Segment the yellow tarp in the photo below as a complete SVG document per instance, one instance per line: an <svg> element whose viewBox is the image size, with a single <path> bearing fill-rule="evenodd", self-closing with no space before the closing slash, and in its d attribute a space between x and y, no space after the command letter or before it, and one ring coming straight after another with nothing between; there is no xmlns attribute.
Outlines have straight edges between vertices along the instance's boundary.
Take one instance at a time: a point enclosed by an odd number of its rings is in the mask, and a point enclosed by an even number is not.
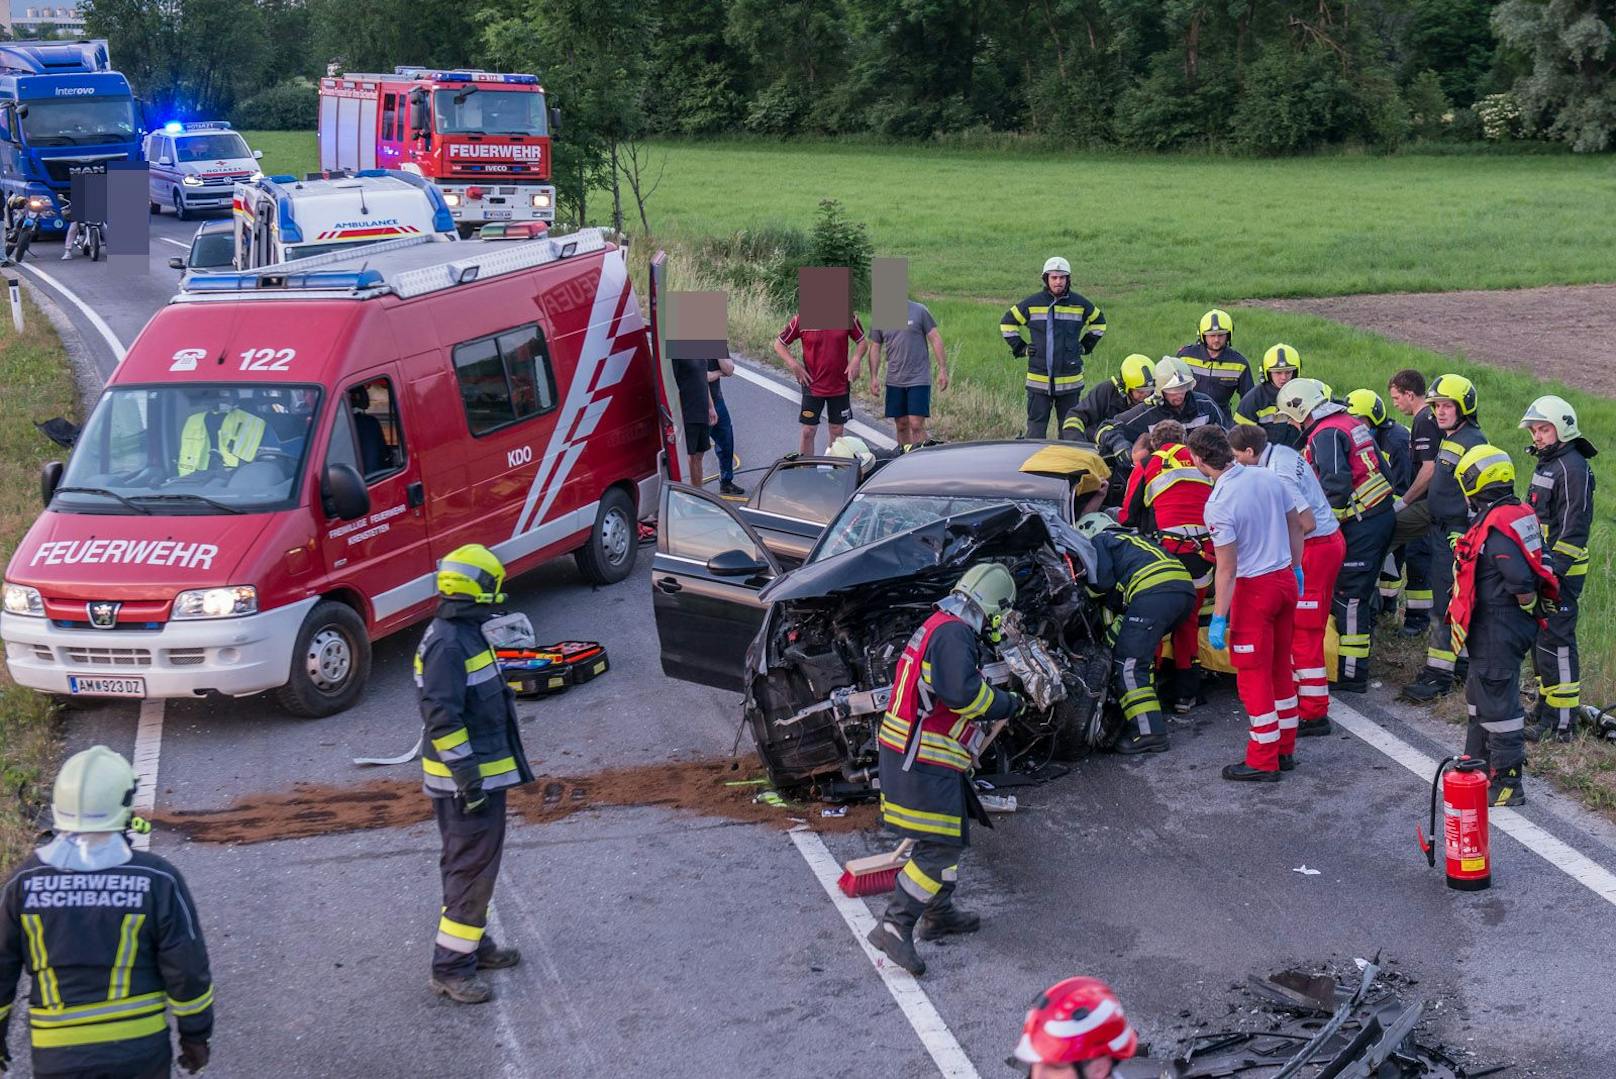
<svg viewBox="0 0 1616 1079"><path fill-rule="evenodd" d="M1019 470L1031 474L1049 475L1077 481L1076 493L1081 496L1096 493L1110 476L1110 468L1096 451L1069 444L1053 444L1040 447L1021 465Z"/></svg>

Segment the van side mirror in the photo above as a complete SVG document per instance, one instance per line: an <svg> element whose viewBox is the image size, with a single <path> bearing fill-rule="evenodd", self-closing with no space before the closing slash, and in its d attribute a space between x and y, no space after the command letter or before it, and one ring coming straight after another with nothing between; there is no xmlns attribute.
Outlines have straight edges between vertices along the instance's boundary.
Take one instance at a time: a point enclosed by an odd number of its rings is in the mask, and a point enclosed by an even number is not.
<svg viewBox="0 0 1616 1079"><path fill-rule="evenodd" d="M260 150L255 150L251 153L254 160L261 160L263 157L263 152Z"/></svg>
<svg viewBox="0 0 1616 1079"><path fill-rule="evenodd" d="M59 485L64 471L64 463L60 461L48 461L42 466L40 478L40 488L43 505L49 507L55 491Z"/></svg>
<svg viewBox="0 0 1616 1079"><path fill-rule="evenodd" d="M161 155L158 159L158 164L161 166L168 166L172 165L172 159L167 155Z"/></svg>
<svg viewBox="0 0 1616 1079"><path fill-rule="evenodd" d="M561 111L556 107L551 106L549 110L549 118L550 134L553 136L559 132L561 125Z"/></svg>
<svg viewBox="0 0 1616 1079"><path fill-rule="evenodd" d="M168 261L168 265L173 269L183 272L186 269L184 257L178 256L173 256Z"/></svg>
<svg viewBox="0 0 1616 1079"><path fill-rule="evenodd" d="M326 515L330 518L347 521L364 516L370 512L370 498L362 478L352 466L342 463L334 463L327 466L323 479L322 496Z"/></svg>
<svg viewBox="0 0 1616 1079"><path fill-rule="evenodd" d="M408 104L408 124L411 135L419 135L424 134L429 125L427 113L427 100L424 93L418 91L411 94Z"/></svg>
<svg viewBox="0 0 1616 1079"><path fill-rule="evenodd" d="M709 559L706 565L709 572L716 576L727 577L748 577L767 572L768 566L749 553L738 549L733 549L716 554Z"/></svg>

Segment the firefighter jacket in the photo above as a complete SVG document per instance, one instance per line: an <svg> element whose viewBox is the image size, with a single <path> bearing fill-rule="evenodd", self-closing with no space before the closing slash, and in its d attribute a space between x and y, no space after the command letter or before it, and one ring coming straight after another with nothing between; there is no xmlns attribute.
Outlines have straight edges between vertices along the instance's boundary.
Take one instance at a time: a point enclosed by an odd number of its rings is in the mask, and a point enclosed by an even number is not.
<svg viewBox="0 0 1616 1079"><path fill-rule="evenodd" d="M501 676L494 650L481 631L481 625L497 613L490 607L461 598L443 599L417 650L414 667L424 725L422 759L425 793L434 798L453 797L479 779L485 791L531 782L534 777L521 744L512 693Z"/></svg>
<svg viewBox="0 0 1616 1079"><path fill-rule="evenodd" d="M1393 420L1388 419L1373 429L1376 442L1381 452L1395 494L1401 496L1406 492L1414 477L1414 468L1411 447L1411 436L1408 428Z"/></svg>
<svg viewBox="0 0 1616 1079"><path fill-rule="evenodd" d="M4 1038L21 971L26 968L33 979L28 1004L35 1073L57 1075L138 1074L143 1063L154 1069L170 1058L169 1013L184 1040L207 1040L212 1034L214 993L207 950L196 908L181 873L162 857L132 850L118 837L120 861L95 871L57 869L72 838L60 837L28 857L6 885L0 902L0 1038Z"/></svg>
<svg viewBox="0 0 1616 1079"><path fill-rule="evenodd" d="M1175 554L1197 553L1209 561L1215 561L1215 552L1205 520L1205 505L1213 489L1213 482L1196 469L1187 446L1172 444L1152 453L1143 466L1132 473L1120 517L1122 523L1154 536L1164 549Z"/></svg>
<svg viewBox="0 0 1616 1079"><path fill-rule="evenodd" d="M1143 593L1160 589L1193 595L1195 587L1182 562L1148 540L1125 532L1106 529L1093 537L1096 554L1095 571L1088 583L1089 592L1118 614Z"/></svg>
<svg viewBox="0 0 1616 1079"><path fill-rule="evenodd" d="M1093 442L1098 432L1104 423L1132 407L1133 403L1127 391L1122 388L1120 377L1114 377L1096 385L1085 394L1076 409L1068 414L1062 425L1062 438L1074 438Z"/></svg>
<svg viewBox="0 0 1616 1079"><path fill-rule="evenodd" d="M1470 645L1472 662L1494 665L1494 645L1506 644L1500 651L1518 666L1539 626L1537 597L1555 601L1560 593L1557 578L1544 562L1541 526L1535 514L1510 492L1482 509L1475 522L1455 545L1455 575L1453 596L1446 611L1455 642L1461 647ZM1517 597L1531 594L1533 602L1523 605Z"/></svg>
<svg viewBox="0 0 1616 1079"><path fill-rule="evenodd" d="M1281 445L1300 451L1303 445L1303 438L1300 430L1289 422L1277 409L1278 388L1265 379L1242 396L1232 412L1235 424L1261 425L1270 443Z"/></svg>
<svg viewBox="0 0 1616 1079"><path fill-rule="evenodd" d="M1586 440L1580 438L1571 443L1560 442L1543 451L1529 450L1539 458L1528 492L1528 501L1541 523L1548 550L1545 560L1558 577L1585 576L1588 568L1588 545L1592 521L1595 480L1588 459L1597 453Z"/></svg>
<svg viewBox="0 0 1616 1079"><path fill-rule="evenodd" d="M1394 494L1379 447L1367 422L1346 412L1343 406L1335 405L1336 410L1312 423L1307 429L1306 458L1313 467L1336 518L1344 523L1392 511Z"/></svg>
<svg viewBox="0 0 1616 1079"><path fill-rule="evenodd" d="M1008 716L1012 701L1008 694L989 685L980 674L981 658L978 636L965 621L940 610L931 615L911 637L897 664L889 705L878 734L879 744L903 756L906 772L915 762L963 773L973 765L967 747L973 722L988 723Z"/></svg>
<svg viewBox="0 0 1616 1079"><path fill-rule="evenodd" d="M1444 433L1438 448L1435 467L1428 490L1427 500L1434 525L1448 535L1450 544L1456 534L1464 532L1472 516L1457 477L1458 462L1467 451L1486 442L1486 437L1474 422L1465 419L1456 430Z"/></svg>
<svg viewBox="0 0 1616 1079"><path fill-rule="evenodd" d="M1106 322L1099 308L1080 294L1068 290L1057 297L1045 289L1010 307L1002 318L1000 328L1014 355L1027 359L1026 386L1028 390L1053 395L1080 393L1083 387L1084 356L1096 346L1106 330ZM1025 328L1031 341L1021 335Z"/></svg>
<svg viewBox="0 0 1616 1079"><path fill-rule="evenodd" d="M1174 409L1159 395L1129 409L1102 426L1096 437L1096 442L1103 456L1116 467L1131 468L1131 450L1137 439L1155 424L1164 420L1177 420L1187 433L1208 423L1224 428L1229 426L1227 415L1219 405L1206 395L1192 390L1186 394L1181 407Z"/></svg>
<svg viewBox="0 0 1616 1079"><path fill-rule="evenodd" d="M1232 401L1239 401L1255 387L1247 358L1231 347L1226 347L1214 359L1202 343L1198 341L1178 349L1177 356L1185 360L1196 379L1195 390L1211 398L1227 412Z"/></svg>

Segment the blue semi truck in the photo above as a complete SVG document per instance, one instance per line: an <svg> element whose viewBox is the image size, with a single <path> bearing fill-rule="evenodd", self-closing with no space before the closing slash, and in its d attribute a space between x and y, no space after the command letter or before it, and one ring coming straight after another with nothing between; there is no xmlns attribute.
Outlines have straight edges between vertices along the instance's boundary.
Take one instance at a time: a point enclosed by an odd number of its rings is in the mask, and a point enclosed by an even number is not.
<svg viewBox="0 0 1616 1079"><path fill-rule="evenodd" d="M0 41L0 191L7 198L18 194L47 200L41 208L40 232L61 233L65 228L60 203L68 198L74 174L105 172L109 163L142 159L140 111L125 77L111 68L105 39L70 41Z"/></svg>

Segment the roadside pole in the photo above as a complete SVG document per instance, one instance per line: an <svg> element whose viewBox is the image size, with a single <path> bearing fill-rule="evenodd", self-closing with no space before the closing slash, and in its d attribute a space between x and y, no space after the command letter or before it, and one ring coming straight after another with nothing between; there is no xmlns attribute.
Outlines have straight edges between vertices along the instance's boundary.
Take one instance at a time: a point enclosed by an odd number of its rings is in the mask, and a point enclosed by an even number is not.
<svg viewBox="0 0 1616 1079"><path fill-rule="evenodd" d="M19 335L24 329L24 320L19 277L13 274L7 274L6 276L10 305L14 326Z"/></svg>

